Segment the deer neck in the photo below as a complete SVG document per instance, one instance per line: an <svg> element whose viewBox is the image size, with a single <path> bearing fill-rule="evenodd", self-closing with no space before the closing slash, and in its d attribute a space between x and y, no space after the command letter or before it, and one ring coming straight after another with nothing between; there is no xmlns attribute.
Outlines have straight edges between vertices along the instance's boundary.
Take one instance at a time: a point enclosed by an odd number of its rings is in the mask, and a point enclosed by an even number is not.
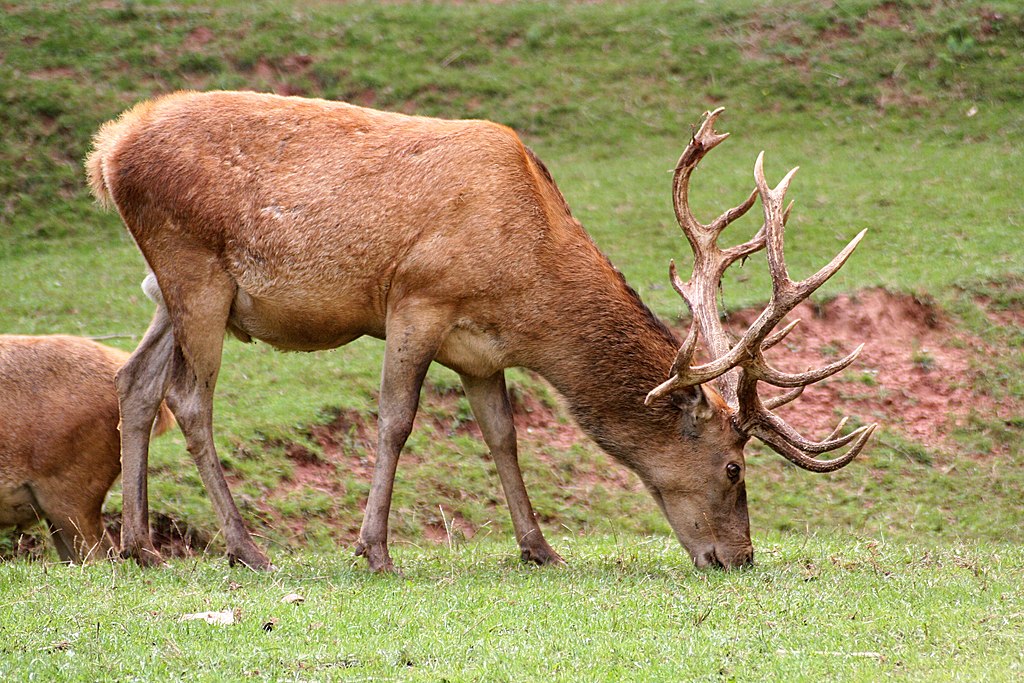
<svg viewBox="0 0 1024 683"><path fill-rule="evenodd" d="M543 336L532 361L523 364L542 375L565 399L572 414L582 429L608 453L630 465L639 446L657 439L655 433L674 426L674 411L668 410L663 402L653 406L643 405L647 393L667 378L679 344L672 332L646 307L617 271L604 259L605 275L597 280L602 286L596 286L594 277L578 282L573 277L562 278L557 289L559 296L549 300Z"/></svg>

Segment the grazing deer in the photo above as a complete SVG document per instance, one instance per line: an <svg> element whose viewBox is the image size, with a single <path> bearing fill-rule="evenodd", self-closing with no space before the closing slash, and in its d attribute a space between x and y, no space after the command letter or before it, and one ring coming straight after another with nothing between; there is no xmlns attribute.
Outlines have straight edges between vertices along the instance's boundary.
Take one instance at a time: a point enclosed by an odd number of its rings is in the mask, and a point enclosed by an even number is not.
<svg viewBox="0 0 1024 683"><path fill-rule="evenodd" d="M118 433L118 399L114 386L115 373L129 357L127 353L78 337L0 335L0 527L30 525L45 517L61 561L80 562L106 556L112 547L102 524L101 507L107 492L120 472L120 443ZM151 420L154 435L165 432L175 422L166 406L161 406L155 424Z"/></svg>
<svg viewBox="0 0 1024 683"><path fill-rule="evenodd" d="M148 536L146 474L148 426L165 395L186 437L223 529L229 557L257 569L271 564L250 538L225 482L214 448L211 409L225 329L244 340L259 339L279 348L309 351L337 347L366 334L385 340L375 467L356 550L376 572L394 569L387 547L388 517L399 454L412 427L423 377L433 360L458 372L503 485L523 559L542 564L562 564L538 527L518 465L515 433L503 370L518 365L541 374L564 396L577 422L603 449L639 475L697 565L738 566L753 561L744 485L744 443L753 434L806 470L829 471L844 466L861 450L874 425L816 443L803 439L770 411L782 401L758 401L757 381L798 388L848 366L857 352L821 371L793 376L771 370L760 354L783 334L766 336L782 316L844 263L857 239L820 273L802 283L789 282L782 259L783 214L777 209L789 180L769 191L758 163L756 193L704 229L686 209L688 178L700 158L723 138L712 131L717 112L708 116L684 153L675 175L676 212L699 258L694 280L676 286L693 308L715 361L690 368L698 330L694 326L683 345L646 307L575 219L545 167L510 129L490 122L442 120L375 111L346 103L239 92L177 93L140 104L100 129L86 166L95 197L115 205L151 269L143 287L158 306L146 336L116 379L121 408L124 479L123 553L145 564L159 561ZM767 244L776 292L770 306L736 347L728 349L714 309L714 293L725 266ZM718 232L749 209L759 193L765 205L765 226L750 243L723 251L714 246ZM841 458L821 462L813 456L854 442Z"/></svg>

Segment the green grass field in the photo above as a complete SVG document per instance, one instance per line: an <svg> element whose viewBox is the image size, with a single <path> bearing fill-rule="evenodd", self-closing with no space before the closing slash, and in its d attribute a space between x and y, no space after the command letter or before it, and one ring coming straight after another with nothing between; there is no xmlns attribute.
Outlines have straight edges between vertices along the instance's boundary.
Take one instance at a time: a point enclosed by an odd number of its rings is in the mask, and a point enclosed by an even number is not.
<svg viewBox="0 0 1024 683"><path fill-rule="evenodd" d="M67 568L20 562L0 566L0 614L4 619L0 675L15 681L30 672L40 680L409 680L413 681L746 680L1017 680L1024 672L1021 654L1024 602L1020 590L1024 557L1020 547L957 544L938 549L863 540L826 539L812 534L803 538L761 537L760 560L753 569L729 573L696 571L671 539L581 539L566 547L571 569L537 569L514 562L503 548L489 542L433 551L399 548L396 557L405 566L405 578L370 575L343 556L302 554L284 558L279 573L259 574L204 560L181 562L155 573L128 564ZM188 614L228 611L235 622L227 626L181 619ZM281 603L292 592L306 599L301 603Z"/></svg>
<svg viewBox="0 0 1024 683"><path fill-rule="evenodd" d="M431 370L422 415L400 467L391 527L406 580L369 576L347 550L369 484L356 468L328 462L320 486L297 485L295 447L323 459L318 425L349 425L339 437L352 464L373 454L360 429L373 421L382 346L370 340L315 355L281 354L263 346L227 342L216 404L217 444L243 513L283 570L263 578L225 567L211 509L178 434L154 442L150 504L170 528L185 531L211 552L153 573L126 566L54 567L52 550L0 564L0 676L93 680L178 677L286 680L697 679L1012 679L1021 677L1024 432L1024 252L1018 239L1024 216L1018 178L1024 177L1024 13L1016 2L856 1L843 2L419 3L6 2L0 15L0 333L111 335L110 344L133 349L153 310L139 289L145 266L116 216L93 205L81 165L96 127L142 98L179 89L243 88L339 99L386 109L438 116L488 118L513 126L548 165L578 218L655 311L674 323L685 308L666 280L669 258L688 266L690 253L672 218L669 172L703 110L726 106L719 129L733 134L695 174L693 204L699 218L716 214L750 192L754 157L764 148L770 181L799 164L786 254L794 276L808 275L865 226L869 235L851 261L819 294L819 300L879 286L929 302L946 322L947 347L963 352L968 370L943 382L969 388L976 401L941 428L942 438L922 440L899 430L896 420L909 398L877 384L863 367L844 391L877 395L883 426L861 459L824 478L796 470L762 448L748 447L750 507L758 565L730 575L696 573L639 482L589 443L554 446L547 430L521 435L524 476L546 530L573 565L565 572L519 568L502 495L484 445L458 428L470 415L452 372ZM725 280L723 302L732 310L767 300L764 258L755 257ZM512 391L556 427L567 420L552 389L528 373L512 372ZM238 607L244 617L231 628L176 621L182 613ZM474 534L435 544L456 516ZM756 210L732 229L738 242L756 229ZM18 534L0 532L0 555L15 556ZM899 352L924 367L933 353L915 346ZM279 597L293 590L308 596L304 605L279 605ZM259 627L273 615L282 621L268 634ZM106 508L121 508L116 486Z"/></svg>

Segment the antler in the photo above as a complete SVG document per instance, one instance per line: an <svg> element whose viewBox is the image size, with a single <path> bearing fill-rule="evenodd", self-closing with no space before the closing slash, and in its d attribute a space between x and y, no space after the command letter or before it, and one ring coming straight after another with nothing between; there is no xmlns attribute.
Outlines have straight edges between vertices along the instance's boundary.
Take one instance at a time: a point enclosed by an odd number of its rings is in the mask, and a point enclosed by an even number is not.
<svg viewBox="0 0 1024 683"><path fill-rule="evenodd" d="M867 231L862 231L826 266L807 279L797 282L789 278L784 256L784 230L792 204L783 210L784 197L797 168L792 169L775 188L769 188L763 173L763 152L757 156L754 169L756 187L745 201L704 226L694 218L688 206L689 181L695 167L706 154L729 136L714 132L714 124L723 107L708 113L677 163L673 180L674 208L678 222L694 252L693 272L689 282L683 283L673 263L669 266L672 284L691 310L693 322L673 364L669 379L647 394L647 403L676 389L717 380L719 391L736 412L736 426L745 433L757 437L796 465L812 471L827 472L843 467L858 454L877 425L867 425L839 438L846 419L824 441L809 441L771 411L797 398L806 386L845 369L858 357L863 344L846 357L821 368L801 373L787 373L770 366L762 353L780 342L799 323L797 319L773 334L774 327L795 307L843 266ZM734 345L721 324L716 298L724 271L737 260L766 247L773 292L767 307ZM750 241L724 250L716 242L722 231L750 209L759 195L764 209L764 224ZM792 390L763 402L756 392L759 381ZM712 361L691 367L699 330ZM818 460L814 456L854 443L843 456L830 460Z"/></svg>

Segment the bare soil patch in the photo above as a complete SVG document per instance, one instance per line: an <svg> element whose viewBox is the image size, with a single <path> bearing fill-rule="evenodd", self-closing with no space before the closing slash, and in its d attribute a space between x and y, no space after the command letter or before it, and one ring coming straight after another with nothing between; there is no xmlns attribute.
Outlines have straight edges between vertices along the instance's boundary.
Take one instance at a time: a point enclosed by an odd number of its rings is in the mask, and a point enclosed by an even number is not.
<svg viewBox="0 0 1024 683"><path fill-rule="evenodd" d="M151 535L154 545L165 559L189 557L203 553L211 543L211 538L201 531L163 513L155 512L151 516ZM116 543L120 540L121 520L120 515L104 514L104 523L108 534Z"/></svg>
<svg viewBox="0 0 1024 683"><path fill-rule="evenodd" d="M75 69L69 67L49 67L32 71L27 74L30 79L37 80L58 80L62 79L66 80L73 79L76 75Z"/></svg>
<svg viewBox="0 0 1024 683"><path fill-rule="evenodd" d="M203 47L212 41L216 37L214 33L210 28L203 26L199 26L188 33L183 42L183 47L188 51L192 51Z"/></svg>
<svg viewBox="0 0 1024 683"><path fill-rule="evenodd" d="M308 96L307 88L303 83L301 77L307 74L310 70L313 60L311 56L303 54L296 54L287 56L273 62L260 58L251 70L251 74L258 82L263 84L278 95L291 96Z"/></svg>
<svg viewBox="0 0 1024 683"><path fill-rule="evenodd" d="M862 23L865 25L869 25L892 29L899 29L908 31L912 28L904 22L900 14L899 7L896 2L885 2L869 10Z"/></svg>
<svg viewBox="0 0 1024 683"><path fill-rule="evenodd" d="M476 528L457 511L448 516L444 516L440 522L428 523L424 525L424 535L427 540L437 544L450 544L463 539L472 539L476 532Z"/></svg>
<svg viewBox="0 0 1024 683"><path fill-rule="evenodd" d="M826 364L846 355L862 343L866 345L857 361L844 372L807 389L798 400L779 409L779 414L812 437L821 438L829 433L841 414L856 415L864 422L877 421L933 448L943 449L952 429L964 425L972 411L1007 419L1024 412L1024 405L997 401L975 390L972 358L995 352L983 340L959 328L940 310L929 301L876 289L839 297L825 304L801 304L788 318L802 321L784 343L767 354L782 370L801 371ZM730 316L728 325L736 333L743 331L760 310L741 311Z"/></svg>
<svg viewBox="0 0 1024 683"><path fill-rule="evenodd" d="M998 301L988 294L977 294L974 298L975 302L981 307L994 325L1001 327L1024 329L1024 278L1011 279L1000 283L1000 300Z"/></svg>

